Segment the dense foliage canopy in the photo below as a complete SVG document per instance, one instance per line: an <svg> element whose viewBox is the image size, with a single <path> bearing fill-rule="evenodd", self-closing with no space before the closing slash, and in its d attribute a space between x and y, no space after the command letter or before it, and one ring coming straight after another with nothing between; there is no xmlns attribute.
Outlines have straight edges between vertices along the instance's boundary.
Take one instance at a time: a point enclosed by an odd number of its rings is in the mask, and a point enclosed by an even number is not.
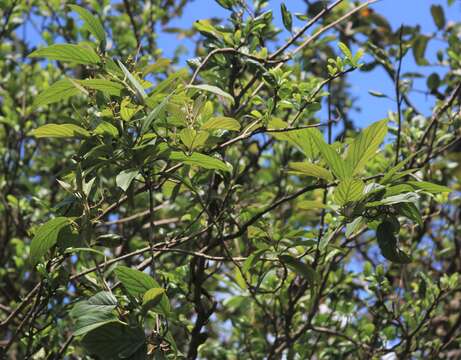
<svg viewBox="0 0 461 360"><path fill-rule="evenodd" d="M460 157L461 22L448 22L443 9L460 7L450 0L443 6L422 1L437 30L426 34L420 26L393 26L373 8L374 1L304 1L304 13L292 13L290 0L278 7L266 0L215 0L229 16L220 19L206 12L191 28L176 28L177 20L193 1L175 0L108 1L0 0L0 356L9 359L413 359L461 358L461 204L459 193ZM373 89L373 71L383 71L395 87L391 94L370 93L390 106L386 119L371 119L367 127L353 119L359 104L348 79L351 72L367 72ZM178 49L172 58L165 57L157 41L166 32L178 34ZM435 104L430 113L414 104L413 95L419 91ZM185 38L197 43L183 62ZM403 58L416 62L417 68L405 69ZM28 38L32 32L41 37L40 45ZM425 53L436 43L438 51L428 57ZM426 89L413 85L423 77Z"/></svg>

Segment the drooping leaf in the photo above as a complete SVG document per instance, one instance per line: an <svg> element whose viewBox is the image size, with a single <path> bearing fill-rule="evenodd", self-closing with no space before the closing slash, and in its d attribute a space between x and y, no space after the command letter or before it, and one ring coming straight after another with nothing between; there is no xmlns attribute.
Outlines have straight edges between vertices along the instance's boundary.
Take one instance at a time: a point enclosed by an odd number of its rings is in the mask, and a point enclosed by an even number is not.
<svg viewBox="0 0 461 360"><path fill-rule="evenodd" d="M340 205L344 205L350 202L357 201L361 199L363 195L365 186L362 180L349 178L347 179L341 180L339 184L335 190L333 194L335 201Z"/></svg>
<svg viewBox="0 0 461 360"><path fill-rule="evenodd" d="M293 173L298 174L315 177L324 179L328 181L332 181L333 177L331 173L326 169L318 165L306 162L289 162L289 168L294 170Z"/></svg>
<svg viewBox="0 0 461 360"><path fill-rule="evenodd" d="M114 360L119 359L129 359L138 360L145 359L147 355L147 347L145 335L143 329L139 327L134 328L121 323L109 323L88 332L82 340L83 347L92 355L96 355L102 359Z"/></svg>
<svg viewBox="0 0 461 360"><path fill-rule="evenodd" d="M284 25L287 30L291 32L292 30L292 15L284 3L281 3L281 7L282 19Z"/></svg>
<svg viewBox="0 0 461 360"><path fill-rule="evenodd" d="M60 231L71 223L71 219L66 217L59 217L52 219L47 222L39 227L35 234L30 246L30 254L32 263L35 264L56 244Z"/></svg>
<svg viewBox="0 0 461 360"><path fill-rule="evenodd" d="M112 81L104 79L87 79L83 80L76 80L78 83L87 88L100 91L109 95L120 96L122 91L125 88L122 84Z"/></svg>
<svg viewBox="0 0 461 360"><path fill-rule="evenodd" d="M100 20L87 10L86 9L76 5L69 5L69 7L77 13L81 18L84 22L87 29L98 39L101 44L106 44L106 35L104 29Z"/></svg>
<svg viewBox="0 0 461 360"><path fill-rule="evenodd" d="M69 314L75 320L74 332L74 336L83 335L92 330L111 322L117 322L118 320L114 313L114 310L117 305L117 299L109 292L104 291L98 293L87 300L76 303Z"/></svg>
<svg viewBox="0 0 461 360"><path fill-rule="evenodd" d="M294 272L303 277L311 283L317 283L320 279L319 275L311 266L304 262L290 255L279 255L280 261L290 268Z"/></svg>
<svg viewBox="0 0 461 360"><path fill-rule="evenodd" d="M91 135L88 131L81 127L73 124L47 124L32 130L27 135L33 136L37 138L55 138L78 137L87 137Z"/></svg>
<svg viewBox="0 0 461 360"><path fill-rule="evenodd" d="M204 84L200 84L202 85L190 85L187 87L191 88L209 92L227 99L232 103L234 103L234 100L232 96L228 93L224 91L216 86Z"/></svg>
<svg viewBox="0 0 461 360"><path fill-rule="evenodd" d="M46 58L50 60L55 60L65 62L70 62L78 64L87 65L94 65L99 63L100 59L98 55L90 48L79 45L69 44L55 44L48 47L39 49L31 53L29 57L33 58L40 57Z"/></svg>
<svg viewBox="0 0 461 360"><path fill-rule="evenodd" d="M43 91L34 99L33 106L36 107L46 105L60 101L64 100L72 96L79 94L80 90L72 82L67 79L63 79L56 82L47 88Z"/></svg>
<svg viewBox="0 0 461 360"><path fill-rule="evenodd" d="M127 190L132 182L136 177L139 173L139 170L135 169L137 170L125 170L120 173L116 176L116 182L117 186L121 188L123 191L127 191Z"/></svg>
<svg viewBox="0 0 461 360"><path fill-rule="evenodd" d="M115 273L117 277L121 282L123 286L129 294L135 297L142 297L146 291L152 288L156 288L160 287L158 283L149 275L141 271L127 267L123 266L119 266L115 269Z"/></svg>
<svg viewBox="0 0 461 360"><path fill-rule="evenodd" d="M353 170L353 174L357 174L364 168L367 163L376 153L376 152L383 141L387 133L387 120L381 120L364 129L351 144L347 152L346 161Z"/></svg>
<svg viewBox="0 0 461 360"><path fill-rule="evenodd" d="M217 170L221 170L227 172L232 172L232 167L221 160L207 155L195 152L190 155L185 154L182 152L172 152L170 155L170 159L172 160L181 162L187 165L196 166L202 167L206 169Z"/></svg>
<svg viewBox="0 0 461 360"><path fill-rule="evenodd" d="M216 129L221 130L225 130L236 131L240 130L240 123L236 120L232 118L223 116L219 116L217 117L213 117L206 122L202 125L201 129L206 130L214 130Z"/></svg>
<svg viewBox="0 0 461 360"><path fill-rule="evenodd" d="M383 221L378 227L376 233L377 238L379 247L383 256L390 261L403 264L411 262L411 258L401 250L397 246L397 240L394 234L394 228L393 224L388 221Z"/></svg>

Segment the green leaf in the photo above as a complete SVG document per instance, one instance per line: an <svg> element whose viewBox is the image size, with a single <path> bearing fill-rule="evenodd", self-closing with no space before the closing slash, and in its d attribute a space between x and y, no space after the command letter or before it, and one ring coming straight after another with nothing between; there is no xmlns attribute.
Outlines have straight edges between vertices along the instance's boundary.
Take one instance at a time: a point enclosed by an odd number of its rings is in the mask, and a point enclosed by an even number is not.
<svg viewBox="0 0 461 360"><path fill-rule="evenodd" d="M309 176L320 178L324 179L328 181L332 181L333 177L331 173L326 169L318 165L313 164L306 162L289 162L289 168L293 170L295 174L299 174Z"/></svg>
<svg viewBox="0 0 461 360"><path fill-rule="evenodd" d="M397 246L397 240L394 234L394 226L391 222L387 221L383 221L378 227L376 233L377 238L380 249L383 256L390 261L403 264L411 262L411 258L401 250Z"/></svg>
<svg viewBox="0 0 461 360"><path fill-rule="evenodd" d="M340 205L344 205L348 203L353 201L357 201L361 199L363 195L365 185L362 180L356 179L348 178L350 179L345 179L341 181L335 190L333 194L335 201Z"/></svg>
<svg viewBox="0 0 461 360"><path fill-rule="evenodd" d="M409 192L411 193L405 193L393 196L390 196L378 201L376 201L370 202L365 205L368 207L372 207L384 205L390 205L404 203L414 203L419 200L419 195L413 192Z"/></svg>
<svg viewBox="0 0 461 360"><path fill-rule="evenodd" d="M77 13L81 18L84 22L87 29L98 39L101 44L106 44L106 35L104 29L100 20L87 10L86 9L76 5L69 5L69 7Z"/></svg>
<svg viewBox="0 0 461 360"><path fill-rule="evenodd" d="M149 129L153 121L157 119L164 110L169 101L172 94L170 94L163 99L160 104L157 105L142 121L141 131L141 135L145 134Z"/></svg>
<svg viewBox="0 0 461 360"><path fill-rule="evenodd" d="M201 85L189 85L188 88L191 88L209 92L227 99L232 103L234 103L234 100L232 96L228 93L217 87L212 85L203 84Z"/></svg>
<svg viewBox="0 0 461 360"><path fill-rule="evenodd" d="M388 96L384 94L384 93L372 90L368 90L368 93L373 96L376 97L382 98L386 98Z"/></svg>
<svg viewBox="0 0 461 360"><path fill-rule="evenodd" d="M279 255L280 261L290 268L294 272L303 277L311 283L316 283L320 280L320 276L311 266L292 256L288 255Z"/></svg>
<svg viewBox="0 0 461 360"><path fill-rule="evenodd" d="M87 300L76 303L69 314L75 320L74 332L74 336L84 335L84 334L108 323L119 321L113 312L117 305L117 299L109 292L102 291L98 293Z"/></svg>
<svg viewBox="0 0 461 360"><path fill-rule="evenodd" d="M88 131L81 127L73 124L47 124L35 129L31 130L28 134L29 136L33 136L37 138L56 138L79 137L87 137L91 135Z"/></svg>
<svg viewBox="0 0 461 360"><path fill-rule="evenodd" d="M94 133L100 135L108 135L111 137L115 138L119 136L119 134L118 130L115 126L110 123L106 121L102 121L94 130Z"/></svg>
<svg viewBox="0 0 461 360"><path fill-rule="evenodd" d="M441 30L445 27L446 23L446 20L443 8L441 5L432 5L430 9L431 10L431 14L433 18L434 22L439 30Z"/></svg>
<svg viewBox="0 0 461 360"><path fill-rule="evenodd" d="M422 35L418 35L414 40L412 49L414 58L416 63L419 65L427 65L428 61L424 58L428 43L429 39L429 37Z"/></svg>
<svg viewBox="0 0 461 360"><path fill-rule="evenodd" d="M353 57L351 52L347 45L339 41L338 46L344 55L347 60L353 61Z"/></svg>
<svg viewBox="0 0 461 360"><path fill-rule="evenodd" d="M91 48L78 45L70 44L55 44L48 47L39 49L30 54L29 57L33 58L37 57L41 57L46 58L50 60L55 60L65 62L70 62L78 64L86 65L97 64L100 62L100 58Z"/></svg>
<svg viewBox="0 0 461 360"><path fill-rule="evenodd" d="M346 161L351 168L352 168L353 174L359 173L365 166L370 159L375 155L386 135L388 130L387 126L388 120L381 120L364 129L354 140L347 151Z"/></svg>
<svg viewBox="0 0 461 360"><path fill-rule="evenodd" d="M84 80L74 80L83 86L91 89L100 91L109 95L120 96L122 91L125 88L122 84L108 80L104 79L88 79Z"/></svg>
<svg viewBox="0 0 461 360"><path fill-rule="evenodd" d="M284 3L281 3L281 6L282 20L285 27L288 31L292 32L292 15Z"/></svg>
<svg viewBox="0 0 461 360"><path fill-rule="evenodd" d="M328 206L319 201L303 200L304 201L300 201L297 205L298 208L304 210L320 209L324 209L328 208Z"/></svg>
<svg viewBox="0 0 461 360"><path fill-rule="evenodd" d="M132 104L129 98L125 97L122 101L120 105L120 115L123 121L130 121L136 113L140 111L142 108L142 106L140 106Z"/></svg>
<svg viewBox="0 0 461 360"><path fill-rule="evenodd" d="M232 167L221 160L207 155L195 152L190 155L185 154L182 152L172 152L169 159L181 162L187 165L198 166L207 169L216 170L220 170L228 172L232 172Z"/></svg>
<svg viewBox="0 0 461 360"><path fill-rule="evenodd" d="M232 118L223 116L219 116L217 117L213 117L203 124L201 127L202 130L213 130L217 129L222 130L239 131L240 129L240 125L238 121Z"/></svg>
<svg viewBox="0 0 461 360"><path fill-rule="evenodd" d="M179 136L184 145L188 148L189 152L204 145L209 136L209 133L205 131L197 131L193 129L189 128L185 128L180 131Z"/></svg>
<svg viewBox="0 0 461 360"><path fill-rule="evenodd" d="M158 283L149 275L141 271L127 267L123 266L119 266L115 269L115 273L117 277L121 282L123 286L130 295L135 297L139 297L143 296L145 292L152 288L156 288L160 287Z"/></svg>
<svg viewBox="0 0 461 360"><path fill-rule="evenodd" d="M33 106L34 107L42 106L64 100L72 96L79 94L81 92L73 83L67 79L63 79L56 82L47 88L43 91L34 99Z"/></svg>
<svg viewBox="0 0 461 360"><path fill-rule="evenodd" d="M143 87L140 83L129 71L123 64L119 59L118 62L120 68L121 68L124 74L130 83L134 88L136 94L142 102L143 101L147 98L147 95Z"/></svg>
<svg viewBox="0 0 461 360"><path fill-rule="evenodd" d="M319 130L315 128L308 128L304 129L294 130L282 132L271 132L270 135L278 140L287 141L297 147L305 154L308 159L312 160L319 154L319 150L316 144L313 139L315 137L322 137L322 136ZM278 118L272 118L269 123L270 129L283 129L289 127L289 124Z"/></svg>
<svg viewBox="0 0 461 360"><path fill-rule="evenodd" d="M308 135L312 136L313 141L319 150L322 156L323 160L327 163L331 170L337 178L342 179L346 179L351 177L352 173L352 169L339 155L334 149L331 145L327 144L320 133L317 134L312 132Z"/></svg>
<svg viewBox="0 0 461 360"><path fill-rule="evenodd" d="M160 301L165 293L165 289L163 288L152 288L145 292L145 293L143 297L142 306L151 308L156 306Z"/></svg>
<svg viewBox="0 0 461 360"><path fill-rule="evenodd" d="M116 177L116 182L117 186L121 188L123 191L127 191L127 190L132 182L136 177L139 174L139 170L135 169L137 170L125 170L119 173Z"/></svg>
<svg viewBox="0 0 461 360"><path fill-rule="evenodd" d="M52 219L47 222L39 227L35 234L34 238L32 240L30 248L30 255L32 263L36 264L47 252L50 249L56 244L60 231L71 223L70 218L64 217L59 217Z"/></svg>
<svg viewBox="0 0 461 360"><path fill-rule="evenodd" d="M82 345L91 355L95 355L102 359L112 360L121 359L145 359L147 355L147 347L145 335L143 329L139 327L134 328L121 323L110 323L99 327L86 334L82 341Z"/></svg>
<svg viewBox="0 0 461 360"><path fill-rule="evenodd" d="M449 193L453 190L445 186L432 183L424 181L408 181L407 183L414 187L415 189L419 189L427 192L432 194L445 193L445 192Z"/></svg>
<svg viewBox="0 0 461 360"><path fill-rule="evenodd" d="M415 221L421 228L423 225L423 221L420 212L414 203L408 202L406 203L400 203L395 206L395 207L400 215L406 217L411 220Z"/></svg>
<svg viewBox="0 0 461 360"><path fill-rule="evenodd" d="M441 81L439 75L436 73L432 73L427 79L426 83L429 90L434 91L436 91L440 85Z"/></svg>

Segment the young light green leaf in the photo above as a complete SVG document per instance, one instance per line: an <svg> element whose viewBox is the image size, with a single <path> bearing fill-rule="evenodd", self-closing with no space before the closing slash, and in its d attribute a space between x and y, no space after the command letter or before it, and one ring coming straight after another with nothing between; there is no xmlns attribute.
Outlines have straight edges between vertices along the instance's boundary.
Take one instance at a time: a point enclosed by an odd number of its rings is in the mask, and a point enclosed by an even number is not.
<svg viewBox="0 0 461 360"><path fill-rule="evenodd" d="M364 168L366 164L376 153L384 139L387 133L387 125L388 121L385 119L375 123L363 130L351 144L347 152L346 161L351 169L352 167L353 174L357 174Z"/></svg>
<svg viewBox="0 0 461 360"><path fill-rule="evenodd" d="M318 165L306 162L289 162L289 168L295 171L289 172L292 173L315 177L324 179L328 181L332 181L333 177L331 173L326 169Z"/></svg>
<svg viewBox="0 0 461 360"><path fill-rule="evenodd" d="M120 96L122 91L125 88L122 84L108 80L104 79L88 79L84 80L73 80L85 87L91 89L100 91L109 95Z"/></svg>
<svg viewBox="0 0 461 360"><path fill-rule="evenodd" d="M106 44L106 35L104 29L100 20L87 10L86 9L76 5L69 5L69 7L79 15L84 22L87 29L98 39L101 44Z"/></svg>
<svg viewBox="0 0 461 360"><path fill-rule="evenodd" d="M319 274L309 265L294 257L290 255L279 255L279 260L283 263L293 271L299 275L303 277L311 283L317 283L320 279Z"/></svg>
<svg viewBox="0 0 461 360"><path fill-rule="evenodd" d="M115 269L115 273L117 277L121 282L126 291L132 296L137 297L142 297L146 291L152 288L156 288L160 287L158 283L149 275L141 271L127 267L123 266L119 266Z"/></svg>
<svg viewBox="0 0 461 360"><path fill-rule="evenodd" d="M234 98L228 93L217 87L212 85L202 84L200 85L189 85L188 88L191 88L209 92L227 99L232 103L234 103Z"/></svg>
<svg viewBox="0 0 461 360"><path fill-rule="evenodd" d="M202 167L206 169L217 170L228 172L232 172L232 167L221 160L207 155L195 152L190 155L185 154L182 152L172 152L170 155L170 159L172 160L181 162L187 165L196 166Z"/></svg>
<svg viewBox="0 0 461 360"><path fill-rule="evenodd" d="M46 58L50 60L55 60L65 62L70 62L78 64L87 65L94 65L99 63L100 59L98 55L90 48L79 45L69 44L55 44L48 47L39 49L30 54L29 57L33 58L37 57L41 57Z"/></svg>
<svg viewBox="0 0 461 360"><path fill-rule="evenodd" d="M88 131L81 127L73 124L47 124L32 130L28 134L29 136L33 136L37 138L55 138L78 137L87 137L91 135Z"/></svg>
<svg viewBox="0 0 461 360"><path fill-rule="evenodd" d="M380 249L383 256L390 261L403 264L411 262L411 258L401 250L397 246L397 240L394 234L394 226L391 222L387 221L383 221L378 227L376 233L377 238Z"/></svg>
<svg viewBox="0 0 461 360"><path fill-rule="evenodd" d="M42 92L34 99L33 106L36 107L46 105L60 101L64 100L72 96L76 95L80 93L80 91L72 82L67 79L63 79L56 82L47 88Z"/></svg>
<svg viewBox="0 0 461 360"><path fill-rule="evenodd" d="M407 183L412 186L416 189L419 189L428 192L432 194L445 193L449 193L453 190L445 186L432 183L424 181L408 181Z"/></svg>
<svg viewBox="0 0 461 360"><path fill-rule="evenodd" d="M339 41L338 46L343 54L344 54L345 58L351 61L351 62L353 61L353 57L351 52L347 45L342 42L340 42Z"/></svg>
<svg viewBox="0 0 461 360"><path fill-rule="evenodd" d="M284 25L287 30L291 32L292 30L292 15L284 3L281 3L281 7L282 19Z"/></svg>
<svg viewBox="0 0 461 360"><path fill-rule="evenodd" d="M240 130L240 125L238 121L232 118L223 116L219 116L217 117L213 117L203 124L201 128L203 130L225 130L236 131Z"/></svg>
<svg viewBox="0 0 461 360"><path fill-rule="evenodd" d="M363 195L365 185L362 180L349 178L341 181L338 186L335 190L333 194L335 201L340 205L344 205L348 203L353 201L357 201L361 199Z"/></svg>
<svg viewBox="0 0 461 360"><path fill-rule="evenodd" d="M30 248L30 253L31 259L33 264L36 264L47 252L50 249L56 244L60 231L71 223L71 219L66 217L58 217L50 220L38 228L33 239L32 240Z"/></svg>
<svg viewBox="0 0 461 360"><path fill-rule="evenodd" d="M124 170L116 176L116 182L117 186L121 188L123 191L127 191L127 190L132 182L136 177L139 173L139 170Z"/></svg>

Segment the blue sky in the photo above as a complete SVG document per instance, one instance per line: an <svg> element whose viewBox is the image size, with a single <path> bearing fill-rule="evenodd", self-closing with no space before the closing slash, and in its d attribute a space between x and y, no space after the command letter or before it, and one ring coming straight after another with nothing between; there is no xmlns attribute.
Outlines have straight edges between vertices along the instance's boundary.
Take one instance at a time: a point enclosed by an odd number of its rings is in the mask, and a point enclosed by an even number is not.
<svg viewBox="0 0 461 360"><path fill-rule="evenodd" d="M357 71L349 75L352 86L351 91L358 96L358 104L362 112L353 112L353 118L358 126L364 126L386 117L389 110L395 110L395 103L389 99L374 97L368 93L368 89L388 94L393 98L394 90L393 85L388 76L384 71L379 68L371 72L363 72ZM444 7L447 21L458 20L461 13L459 2L450 7L446 6L446 0L381 0L371 6L374 10L386 17L394 29L398 28L401 24L408 25L420 25L424 33L429 34L437 31L430 12L430 4L438 4ZM190 27L194 21L214 17L226 17L229 13L218 5L212 0L195 0L186 6L183 16L169 25L173 27ZM425 114L430 114L430 110L434 103L433 99L424 94L412 93L410 97L415 105ZM164 49L165 56L171 56L179 42L174 34L165 34L158 39L160 47ZM276 25L283 28L281 19L280 8L281 0L269 0L269 6L273 11ZM417 68L410 51L403 61L402 73L415 71ZM292 0L284 1L291 12L302 12L306 9L302 0ZM442 75L444 70L439 67L428 67L422 68L418 66L418 71L427 75L435 71ZM436 50L443 44L438 44L433 41L429 45L427 53L430 59L435 59ZM417 79L414 86L420 90L426 90L426 79ZM191 40L182 41L186 47L194 46ZM295 21L294 26L301 26L303 22Z"/></svg>

